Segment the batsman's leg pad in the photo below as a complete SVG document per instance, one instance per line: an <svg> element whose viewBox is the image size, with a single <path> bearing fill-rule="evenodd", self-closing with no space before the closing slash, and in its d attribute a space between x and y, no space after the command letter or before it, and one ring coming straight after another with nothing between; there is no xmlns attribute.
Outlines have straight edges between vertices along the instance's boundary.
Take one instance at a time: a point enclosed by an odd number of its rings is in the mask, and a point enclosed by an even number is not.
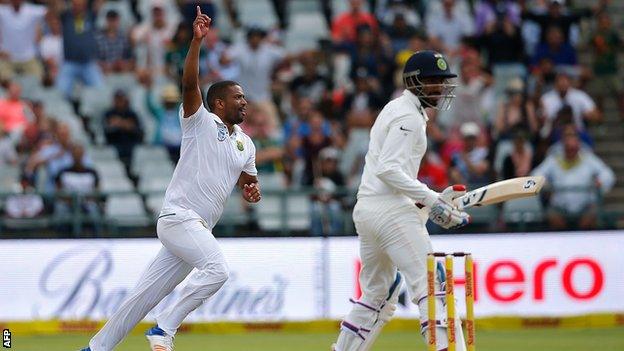
<svg viewBox="0 0 624 351"><path fill-rule="evenodd" d="M436 299L435 297L436 307L436 350L442 350L448 347L448 337L447 332L448 324L446 306L446 297L444 291L436 292ZM419 306L419 310L421 323L421 334L427 344L429 335L428 311L427 295L418 299L417 304ZM456 351L466 351L461 322L461 318L455 318L455 329ZM454 315L458 316L458 311L456 310ZM442 282L441 286L444 287L445 282ZM457 298L456 300L455 306L457 306Z"/></svg>
<svg viewBox="0 0 624 351"><path fill-rule="evenodd" d="M371 349L374 342L384 326L392 317L396 310L402 281L402 276L397 272L394 282L390 289L388 294L381 304L370 304L363 300L356 301L352 299L350 300L354 305L352 311L341 324L341 332L335 346L335 351L367 351Z"/></svg>

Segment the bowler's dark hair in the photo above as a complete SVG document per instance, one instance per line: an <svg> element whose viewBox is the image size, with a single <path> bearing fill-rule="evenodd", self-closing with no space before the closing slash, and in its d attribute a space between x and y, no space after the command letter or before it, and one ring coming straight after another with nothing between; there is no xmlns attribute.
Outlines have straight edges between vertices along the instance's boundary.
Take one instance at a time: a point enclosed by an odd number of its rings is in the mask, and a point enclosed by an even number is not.
<svg viewBox="0 0 624 351"><path fill-rule="evenodd" d="M220 81L215 83L210 86L207 92L206 98L209 109L213 111L215 104L215 99L224 99L228 88L232 86L240 85L237 82L229 80Z"/></svg>

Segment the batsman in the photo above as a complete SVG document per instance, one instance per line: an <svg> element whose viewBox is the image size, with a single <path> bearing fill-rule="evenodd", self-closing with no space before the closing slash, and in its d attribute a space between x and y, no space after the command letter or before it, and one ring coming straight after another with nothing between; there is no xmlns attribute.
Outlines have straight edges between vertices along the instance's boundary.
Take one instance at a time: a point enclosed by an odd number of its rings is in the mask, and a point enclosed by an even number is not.
<svg viewBox="0 0 624 351"><path fill-rule="evenodd" d="M427 219L446 229L460 228L470 222L469 215L456 207L452 200L465 194L466 190L464 185L450 186L440 193L433 191L417 179L418 170L427 147L426 127L428 118L424 108L449 109L455 86L450 80L458 76L451 72L443 55L433 51L419 51L412 55L406 63L403 73L404 90L402 95L391 101L382 109L371 130L370 141L361 183L353 213L354 222L359 238L362 265L359 278L362 291L361 299L353 302L352 309L342 322L340 335L333 347L333 351L366 351L371 349L374 342L383 327L390 319L395 311L402 280L406 281L408 291L414 303L418 305L421 317L421 333L426 340L428 329L432 327L427 322L427 253L433 251L426 225ZM438 280L436 292L436 315L437 350L447 350L447 323L444 312L445 298L442 287L443 282ZM466 350L460 321L456 320L457 351Z"/></svg>

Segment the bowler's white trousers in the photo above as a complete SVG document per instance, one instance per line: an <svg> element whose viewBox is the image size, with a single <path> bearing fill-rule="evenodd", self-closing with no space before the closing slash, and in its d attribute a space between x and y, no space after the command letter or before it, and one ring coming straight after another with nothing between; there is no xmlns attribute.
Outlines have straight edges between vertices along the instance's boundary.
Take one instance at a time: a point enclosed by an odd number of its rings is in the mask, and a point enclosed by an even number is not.
<svg viewBox="0 0 624 351"><path fill-rule="evenodd" d="M186 316L219 290L228 278L228 268L219 246L208 225L193 211L176 209L168 213L162 214L157 223L157 234L163 246L141 277L130 296L110 318L104 326L91 340L89 344L92 351L110 351L166 296L196 268L177 301L157 317L158 326L168 334L173 336Z"/></svg>

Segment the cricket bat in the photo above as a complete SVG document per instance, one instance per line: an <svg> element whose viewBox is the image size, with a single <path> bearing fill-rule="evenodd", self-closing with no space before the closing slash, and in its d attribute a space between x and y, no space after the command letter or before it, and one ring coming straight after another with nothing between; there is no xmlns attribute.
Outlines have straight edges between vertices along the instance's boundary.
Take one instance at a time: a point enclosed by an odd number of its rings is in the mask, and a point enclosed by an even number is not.
<svg viewBox="0 0 624 351"><path fill-rule="evenodd" d="M510 200L533 196L539 193L544 184L545 180L544 176L530 176L526 177L519 177L505 180L494 183L488 185L468 192L461 197L454 200L460 210L476 206L490 205Z"/></svg>

